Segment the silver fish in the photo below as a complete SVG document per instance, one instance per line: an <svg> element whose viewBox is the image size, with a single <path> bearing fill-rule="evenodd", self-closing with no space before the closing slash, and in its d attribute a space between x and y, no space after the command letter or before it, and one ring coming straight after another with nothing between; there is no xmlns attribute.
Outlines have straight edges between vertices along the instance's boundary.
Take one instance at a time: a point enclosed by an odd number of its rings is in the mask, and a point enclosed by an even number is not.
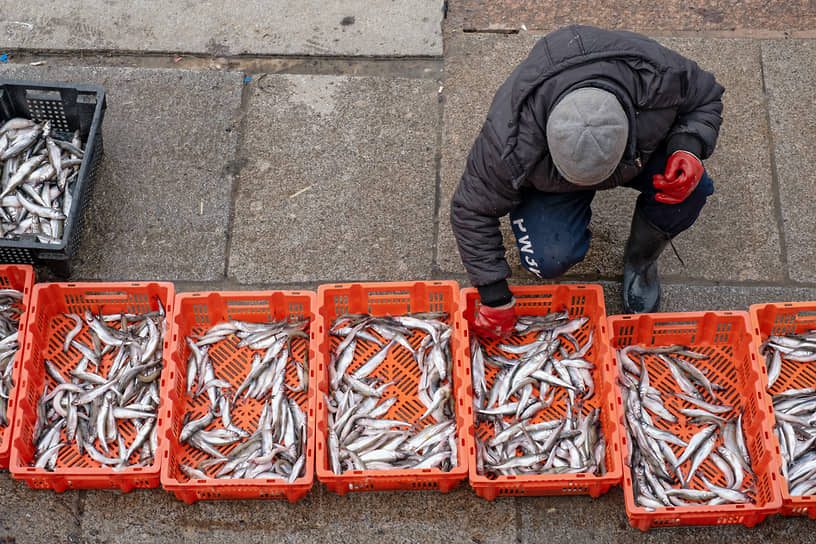
<svg viewBox="0 0 816 544"><path fill-rule="evenodd" d="M629 346L617 351L618 359L629 359L619 367L621 389L624 397L624 426L627 437L627 464L633 476L633 489L636 503L651 511L671 506L683 506L703 503L711 505L733 503L754 502L755 476L750 467L750 457L744 461L738 444L742 437L742 411L739 407L727 406L717 402L715 391L719 388L705 376L703 369L708 356L694 351L690 347L673 345L657 347ZM649 384L649 372L662 366L668 369L657 392ZM678 400L667 402L660 393L667 387L676 387L668 396ZM712 398L713 403L703 399L703 392ZM678 446L683 448L679 456L674 453ZM649 413L663 414L653 419Z"/></svg>
<svg viewBox="0 0 816 544"><path fill-rule="evenodd" d="M471 371L474 392L482 389L482 394L474 397L477 426L477 470L479 474L495 476L531 474L589 473L602 474L606 471L605 446L600 419L600 409L589 407L595 388L591 370L594 365L582 359L592 350L592 330L586 317L570 319L566 312L556 312L542 316L518 316L516 334L503 342L482 345L475 336L471 342ZM483 382L484 372L489 367L501 369ZM493 429L483 440L485 428Z"/></svg>
<svg viewBox="0 0 816 544"><path fill-rule="evenodd" d="M778 440L782 457L781 471L784 482L791 496L809 495L816 492L816 487L813 480L816 475L816 389L810 387L781 389L779 382L780 375L798 376L802 369L806 369L809 374L813 359L811 354L816 353L816 332L808 331L801 333L793 333L785 335L769 335L760 347L760 354L765 356L767 372L767 391L771 393L775 420L774 430Z"/></svg>
<svg viewBox="0 0 816 544"><path fill-rule="evenodd" d="M9 425L8 404L12 390L15 385L13 381L13 367L17 352L19 348L18 335L19 322L22 311L19 303L23 297L23 293L13 289L2 289L0 293L0 432Z"/></svg>
<svg viewBox="0 0 816 544"><path fill-rule="evenodd" d="M305 345L309 320L291 321L285 319L266 323L257 323L234 320L217 323L201 334L194 334L184 338L188 349L184 424L177 438L189 456L196 449L194 456L207 455L189 470L180 468L182 478L195 479L277 479L292 482L303 476L306 461L307 421L305 413L290 395L305 395L305 387L291 387L286 382L287 372L301 382L299 374L308 373L308 361L295 361L291 350L302 350ZM223 364L224 353L251 361L245 375L236 377L234 364ZM259 413L253 422L242 422L233 418L239 405L243 413Z"/></svg>
<svg viewBox="0 0 816 544"><path fill-rule="evenodd" d="M451 330L446 313L426 313L384 317L361 314L338 316L330 329L331 335L336 338L330 354L329 375L329 390L326 395L328 418L328 463L334 473L341 474L348 470L436 469L447 472L457 465L456 434L451 377L452 359L450 344ZM398 385L386 377L395 361L417 379L415 384L403 380L400 384L402 395L414 390L417 402L424 406L424 413L414 412L416 404L407 404L391 393Z"/></svg>
<svg viewBox="0 0 816 544"><path fill-rule="evenodd" d="M149 313L106 321L103 317L88 315L88 322L71 313L59 316L55 330L65 338L56 338L68 358L78 361L73 367L59 369L54 361L45 361L46 376L42 394L38 402L39 425L62 430L58 433L43 433L35 429L34 438L37 446L32 465L52 470L60 465L61 450L51 450L55 444L75 444L77 453L100 465L120 470L136 466L148 466L154 462L158 441L156 420L159 412L159 379L163 364L161 349L157 349L147 358L136 360L130 357L133 348L155 342L163 345L165 322L163 316ZM116 458L110 456L115 446Z"/></svg>
<svg viewBox="0 0 816 544"><path fill-rule="evenodd" d="M74 190L84 154L78 132L75 132L70 143L59 139L52 129L50 121L37 124L29 120L17 118L8 121L4 126L25 126L25 128L8 129L0 135L0 168L2 185L0 189L0 234L7 239L18 239L22 236L33 235L41 243L52 244L61 243L65 222L71 212Z"/></svg>

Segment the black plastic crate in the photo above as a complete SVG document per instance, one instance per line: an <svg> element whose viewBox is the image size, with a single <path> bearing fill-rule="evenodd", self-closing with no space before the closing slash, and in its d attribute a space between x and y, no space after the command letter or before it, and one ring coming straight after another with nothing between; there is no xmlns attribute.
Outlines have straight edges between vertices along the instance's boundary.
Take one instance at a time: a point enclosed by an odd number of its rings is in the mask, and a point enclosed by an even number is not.
<svg viewBox="0 0 816 544"><path fill-rule="evenodd" d="M16 240L0 239L0 264L37 264L46 266L57 275L64 278L70 276L72 259L78 247L85 215L95 181L97 170L103 154L102 123L106 107L105 89L98 85L25 81L0 79L0 123L14 117L28 118L39 122L50 120L55 134L61 137L70 137L77 129L85 145L84 155L74 190L72 204L64 226L63 236L59 244L40 243L34 235L23 236Z"/></svg>

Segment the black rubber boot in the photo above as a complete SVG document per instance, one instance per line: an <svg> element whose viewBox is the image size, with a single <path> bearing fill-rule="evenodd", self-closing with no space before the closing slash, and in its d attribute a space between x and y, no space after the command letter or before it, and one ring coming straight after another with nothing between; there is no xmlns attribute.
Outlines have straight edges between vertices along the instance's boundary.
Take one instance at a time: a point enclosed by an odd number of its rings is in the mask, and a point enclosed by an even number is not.
<svg viewBox="0 0 816 544"><path fill-rule="evenodd" d="M660 301L661 291L658 275L657 259L673 237L654 226L644 215L637 206L633 215L630 234L625 248L624 261L623 287L622 292L624 312L632 314L657 312Z"/></svg>

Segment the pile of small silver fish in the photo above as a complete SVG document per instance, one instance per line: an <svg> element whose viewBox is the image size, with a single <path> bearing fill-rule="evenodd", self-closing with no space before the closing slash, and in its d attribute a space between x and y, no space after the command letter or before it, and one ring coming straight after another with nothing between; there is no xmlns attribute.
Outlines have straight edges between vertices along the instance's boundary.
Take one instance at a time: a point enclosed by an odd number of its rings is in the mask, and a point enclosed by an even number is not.
<svg viewBox="0 0 816 544"><path fill-rule="evenodd" d="M328 454L333 473L340 474L348 470L439 469L447 472L457 465L456 425L451 375L452 363L450 340L452 329L446 322L448 315L443 313L416 313L396 316L340 315L333 324L329 334L342 338L331 352L328 393L324 392L328 412ZM388 394L410 394L414 384L387 382L376 376L379 367L390 355L397 361L405 354L406 373L415 376L419 371L419 379L415 390L416 398L425 408L424 412L408 421L384 418L399 399ZM407 415L411 410L410 403L405 403L406 408L396 413ZM362 356L368 351L374 352L367 360Z"/></svg>
<svg viewBox="0 0 816 544"><path fill-rule="evenodd" d="M13 369L15 357L19 347L18 336L19 319L22 312L19 304L23 297L23 293L14 289L0 289L0 428L10 425L7 413L11 391L14 387L13 378Z"/></svg>
<svg viewBox="0 0 816 544"><path fill-rule="evenodd" d="M670 506L715 505L754 502L755 479L742 425L742 412L736 407L721 404L716 395L723 387L707 379L706 371L696 366L709 356L678 345L648 348L632 345L618 350L619 375L624 407L624 423L629 447L627 464L631 470L634 499L638 505L650 511ZM663 367L671 377L658 384L669 391L653 386L647 359L658 374ZM694 434L687 441L678 436L678 429L691 430Z"/></svg>
<svg viewBox="0 0 816 544"><path fill-rule="evenodd" d="M781 473L787 481L790 496L810 495L816 492L816 388L808 387L799 389L789 389L772 395L775 423L774 430L779 442L782 459ZM768 390L770 393L780 375L784 361L790 365L803 364L810 365L816 358L816 330L801 334L793 334L785 336L770 335L760 348L760 353L765 356L768 379Z"/></svg>
<svg viewBox="0 0 816 544"><path fill-rule="evenodd" d="M36 449L32 465L53 472L63 449L73 445L80 456L86 455L101 466L121 470L126 468L149 466L154 462L158 444L157 419L160 400L160 377L163 367L162 349L165 332L165 310L159 300L157 310L141 314L121 313L97 316L87 310L82 317L76 314L63 314L74 323L62 339L62 350L71 358L81 357L75 367L63 372L47 359L43 360L46 373L43 393L38 402L34 438ZM89 344L80 340L87 337Z"/></svg>
<svg viewBox="0 0 816 544"><path fill-rule="evenodd" d="M65 141L57 137L49 120L39 123L19 117L10 119L0 126L0 228L4 239L18 239L23 235L34 235L40 243L59 244L64 231L64 224L71 207L74 188L84 154L78 130L74 133L71 141Z"/></svg>
<svg viewBox="0 0 816 544"><path fill-rule="evenodd" d="M793 334L784 336L770 335L760 347L760 354L765 355L768 380L767 389L771 390L781 374L783 359L796 363L808 363L816 361L816 331L810 331L803 334Z"/></svg>
<svg viewBox="0 0 816 544"><path fill-rule="evenodd" d="M194 407L200 404L199 397L206 403L206 411L198 418L192 419L193 411L186 411L179 437L180 444L187 444L209 456L194 466L180 463L179 468L189 479L282 479L290 483L305 473L306 460L307 416L288 392L306 394L308 390L308 361L298 361L291 357L294 339L308 339L309 320L291 321L284 319L267 323L258 323L234 320L218 323L202 334L185 338L190 351L187 363L186 390ZM218 351L252 353L251 367L241 383L232 383L217 376L213 358L220 364ZM248 410L252 409L251 403L262 403L263 407L253 429L245 429L233 422L232 414L236 406L245 404ZM286 371L295 366L299 383L291 388L286 382Z"/></svg>
<svg viewBox="0 0 816 544"><path fill-rule="evenodd" d="M570 319L567 310L539 316L518 316L515 333L522 338L520 345L514 342L500 343L497 348L505 354L489 356L475 334L471 336L471 363L475 414L479 421L476 438L477 474L490 476L577 473L591 473L603 475L606 471L606 445L600 422L600 408L590 408L588 401L596 394L592 372L596 366L586 359L593 343L593 330L589 328L586 341L582 343L575 336L588 322L587 316ZM499 369L489 387L486 382L485 365ZM482 439L485 433L480 431L486 425L493 428L492 436ZM533 335L532 341L524 342L528 335Z"/></svg>

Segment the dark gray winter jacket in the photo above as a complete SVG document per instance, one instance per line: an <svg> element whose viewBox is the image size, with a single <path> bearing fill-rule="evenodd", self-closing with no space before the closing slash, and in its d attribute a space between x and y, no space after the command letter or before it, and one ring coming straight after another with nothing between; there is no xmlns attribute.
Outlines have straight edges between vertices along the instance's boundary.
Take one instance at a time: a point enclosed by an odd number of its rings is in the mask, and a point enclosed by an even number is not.
<svg viewBox="0 0 816 544"><path fill-rule="evenodd" d="M634 179L655 150L666 144L669 153L681 149L705 159L713 153L721 123L723 88L710 73L700 69L696 63L644 36L624 31L610 31L584 26L570 26L551 33L539 40L527 58L513 72L496 93L484 124L470 151L465 171L451 201L451 225L457 240L461 257L473 285L480 287L483 303L496 305L510 300L506 280L510 276L499 226L499 219L520 203L522 191L530 188L546 192L565 192L588 189L567 182L556 170L549 155L545 129L548 115L563 92L586 86L600 87L616 94L630 120L629 140L620 164L610 177L590 190L615 188Z"/></svg>

